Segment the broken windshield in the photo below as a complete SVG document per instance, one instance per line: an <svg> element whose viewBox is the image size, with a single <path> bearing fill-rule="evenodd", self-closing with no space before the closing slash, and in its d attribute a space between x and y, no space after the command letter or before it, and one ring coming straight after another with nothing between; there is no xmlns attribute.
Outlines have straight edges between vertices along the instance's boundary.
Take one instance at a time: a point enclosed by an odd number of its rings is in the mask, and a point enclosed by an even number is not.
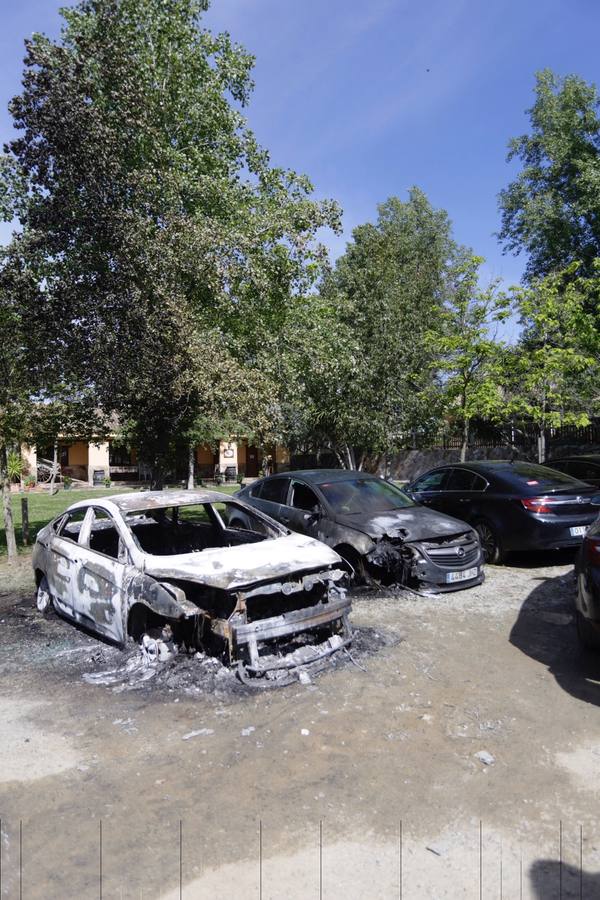
<svg viewBox="0 0 600 900"><path fill-rule="evenodd" d="M347 515L370 514L414 506L416 505L409 497L393 485L385 481L375 478L358 478L319 484L320 488L331 507L337 513Z"/></svg>
<svg viewBox="0 0 600 900"><path fill-rule="evenodd" d="M148 509L127 511L125 519L141 551L155 555L176 555L255 542L280 536L281 532L267 520L234 502L185 504Z"/></svg>

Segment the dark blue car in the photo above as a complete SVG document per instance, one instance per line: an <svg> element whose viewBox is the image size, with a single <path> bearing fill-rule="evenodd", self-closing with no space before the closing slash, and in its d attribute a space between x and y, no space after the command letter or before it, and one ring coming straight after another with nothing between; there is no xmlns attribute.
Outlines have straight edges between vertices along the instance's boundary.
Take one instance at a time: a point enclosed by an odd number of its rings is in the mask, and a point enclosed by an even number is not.
<svg viewBox="0 0 600 900"><path fill-rule="evenodd" d="M444 465L426 472L406 487L406 492L420 503L468 522L479 534L487 563L500 563L508 553L515 551L546 550L579 546L587 530L598 515L598 508L591 502L598 493L598 488L552 468L524 461L488 460Z"/></svg>

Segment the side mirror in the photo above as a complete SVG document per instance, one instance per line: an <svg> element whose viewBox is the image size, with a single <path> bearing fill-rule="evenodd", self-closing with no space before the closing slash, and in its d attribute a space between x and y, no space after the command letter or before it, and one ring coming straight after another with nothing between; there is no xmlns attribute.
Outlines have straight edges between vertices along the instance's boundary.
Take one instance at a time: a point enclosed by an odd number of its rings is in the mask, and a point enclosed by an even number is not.
<svg viewBox="0 0 600 900"><path fill-rule="evenodd" d="M320 508L309 512L306 512L303 517L306 523L315 523L321 519L322 515L322 511Z"/></svg>

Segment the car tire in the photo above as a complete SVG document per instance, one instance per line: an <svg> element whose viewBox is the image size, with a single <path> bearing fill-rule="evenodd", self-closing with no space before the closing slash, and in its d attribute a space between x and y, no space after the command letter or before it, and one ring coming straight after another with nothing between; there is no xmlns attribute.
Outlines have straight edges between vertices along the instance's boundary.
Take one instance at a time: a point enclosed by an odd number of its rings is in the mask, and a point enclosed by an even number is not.
<svg viewBox="0 0 600 900"><path fill-rule="evenodd" d="M334 548L341 558L350 565L354 571L354 575L352 581L357 585L362 585L367 583L366 573L364 563L360 554L350 546L342 546Z"/></svg>
<svg viewBox="0 0 600 900"><path fill-rule="evenodd" d="M43 615L47 615L52 611L54 603L52 595L49 590L49 586L46 578L44 575L41 579L36 592L36 605L38 609Z"/></svg>
<svg viewBox="0 0 600 900"><path fill-rule="evenodd" d="M578 639L583 648L596 651L600 650L600 635L597 630L593 628L587 618L583 615L579 609L577 609L575 614Z"/></svg>
<svg viewBox="0 0 600 900"><path fill-rule="evenodd" d="M499 565L503 562L505 555L498 535L495 529L486 521L480 520L473 525L479 536L480 541L484 557L484 562L493 565Z"/></svg>

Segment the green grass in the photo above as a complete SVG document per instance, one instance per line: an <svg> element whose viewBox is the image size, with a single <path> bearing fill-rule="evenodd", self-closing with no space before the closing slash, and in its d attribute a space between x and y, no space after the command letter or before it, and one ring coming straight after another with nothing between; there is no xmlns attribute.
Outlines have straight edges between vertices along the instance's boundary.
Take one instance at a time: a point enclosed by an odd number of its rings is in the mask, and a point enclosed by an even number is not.
<svg viewBox="0 0 600 900"><path fill-rule="evenodd" d="M122 493L132 489L120 487L108 489L72 490L67 491L61 490L52 497L47 493L30 492L12 495L12 506L18 549L24 549L22 536L21 498L26 497L28 502L30 541L30 547L34 542L38 531L72 504L80 500L95 499ZM240 488L236 483L215 488L211 486L207 489L213 489L230 494L234 493ZM6 536L4 528L0 528L0 558L6 555Z"/></svg>

